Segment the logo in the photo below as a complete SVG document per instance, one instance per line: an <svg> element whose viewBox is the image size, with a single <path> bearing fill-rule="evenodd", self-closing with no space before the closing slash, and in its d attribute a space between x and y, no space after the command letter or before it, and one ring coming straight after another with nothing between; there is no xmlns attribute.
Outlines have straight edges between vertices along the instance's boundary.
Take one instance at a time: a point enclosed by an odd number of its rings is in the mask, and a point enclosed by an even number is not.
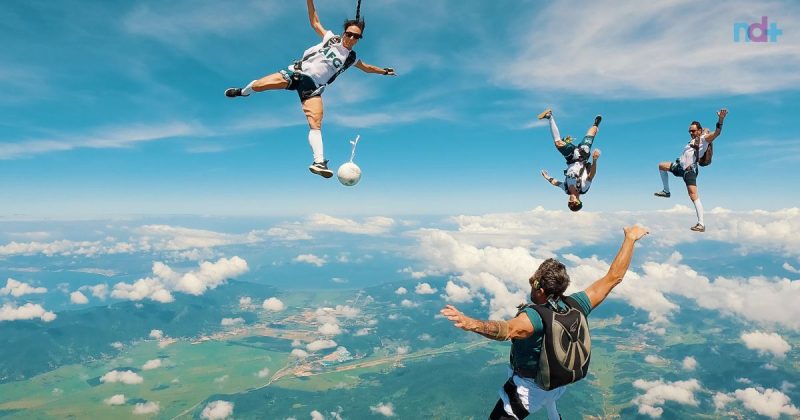
<svg viewBox="0 0 800 420"><path fill-rule="evenodd" d="M733 26L733 32L734 42L742 42L742 38L746 42L777 42L777 37L783 33L782 29L778 29L776 21L769 24L767 16L762 16L761 22L751 23L751 24L744 22L735 22Z"/></svg>

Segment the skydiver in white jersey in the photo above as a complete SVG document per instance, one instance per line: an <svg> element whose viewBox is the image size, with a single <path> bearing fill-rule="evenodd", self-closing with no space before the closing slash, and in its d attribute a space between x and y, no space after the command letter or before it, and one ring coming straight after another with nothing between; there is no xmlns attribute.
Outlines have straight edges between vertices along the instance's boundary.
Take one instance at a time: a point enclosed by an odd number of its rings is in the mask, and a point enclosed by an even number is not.
<svg viewBox="0 0 800 420"><path fill-rule="evenodd" d="M312 0L307 0L308 15L311 26L322 38L322 42L306 50L301 58L288 68L251 82L243 88L230 88L225 91L226 97L248 96L255 92L283 89L297 91L310 127L308 138L313 154L313 161L309 168L311 172L326 178L332 177L333 173L328 167L325 158L321 130L323 111L322 93L327 85L333 82L336 77L352 65L365 72L386 75L395 75L394 69L388 67L382 68L368 64L356 59L356 54L353 48L362 37L365 22L360 16L360 0L358 2L355 19L346 20L343 26L344 32L342 36L336 35L322 26L319 19Z"/></svg>

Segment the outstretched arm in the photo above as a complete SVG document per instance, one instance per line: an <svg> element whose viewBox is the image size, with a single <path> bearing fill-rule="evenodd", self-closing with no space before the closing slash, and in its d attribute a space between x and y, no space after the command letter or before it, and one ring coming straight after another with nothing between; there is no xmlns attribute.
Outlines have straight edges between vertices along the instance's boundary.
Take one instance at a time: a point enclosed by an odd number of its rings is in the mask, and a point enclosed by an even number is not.
<svg viewBox="0 0 800 420"><path fill-rule="evenodd" d="M447 305L439 312L453 322L455 327L468 331L474 332L492 340L503 341L511 339L517 339L530 337L533 333L534 329L532 324L527 316L518 316L508 321L500 320L479 320L468 317L459 311L453 305Z"/></svg>
<svg viewBox="0 0 800 420"><path fill-rule="evenodd" d="M718 118L718 122L717 122L715 131L706 136L706 141L709 143L713 142L721 133L724 120L727 115L728 110L724 108L717 112Z"/></svg>
<svg viewBox="0 0 800 420"><path fill-rule="evenodd" d="M381 68L376 66L365 63L359 59L355 64L356 67L365 72L386 75L396 76L394 69L390 67Z"/></svg>
<svg viewBox="0 0 800 420"><path fill-rule="evenodd" d="M591 166L590 171L587 178L590 183L596 175L597 165L598 160L600 155L601 154L599 149L596 149L593 153L593 160Z"/></svg>
<svg viewBox="0 0 800 420"><path fill-rule="evenodd" d="M635 243L649 232L645 228L635 225L630 227L624 228L625 238L618 253L612 263L606 275L595 282L585 290L588 296L593 308L597 307L610 293L613 288L621 282L629 267L633 253Z"/></svg>
<svg viewBox="0 0 800 420"><path fill-rule="evenodd" d="M322 25L317 14L313 1L314 0L307 0L307 4L309 20L312 27L319 36L323 37L327 31Z"/></svg>
<svg viewBox="0 0 800 420"><path fill-rule="evenodd" d="M549 176L548 172L546 170L542 170L541 173L544 178L552 185L558 187L560 187L564 184L554 178Z"/></svg>

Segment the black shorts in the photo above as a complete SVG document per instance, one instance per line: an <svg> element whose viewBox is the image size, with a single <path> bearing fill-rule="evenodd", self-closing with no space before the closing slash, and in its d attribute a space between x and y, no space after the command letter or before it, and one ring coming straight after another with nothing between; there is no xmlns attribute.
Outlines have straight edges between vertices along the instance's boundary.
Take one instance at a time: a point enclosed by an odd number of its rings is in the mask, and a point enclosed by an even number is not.
<svg viewBox="0 0 800 420"><path fill-rule="evenodd" d="M280 73L288 83L286 90L293 90L297 92L301 102L312 97L321 96L324 88L316 85L312 78L304 74L294 72L290 70L281 70Z"/></svg>
<svg viewBox="0 0 800 420"><path fill-rule="evenodd" d="M680 164L679 159L670 166L670 172L677 177L681 177L684 181L687 186L697 186L697 174L698 176L696 165L688 170L685 170Z"/></svg>

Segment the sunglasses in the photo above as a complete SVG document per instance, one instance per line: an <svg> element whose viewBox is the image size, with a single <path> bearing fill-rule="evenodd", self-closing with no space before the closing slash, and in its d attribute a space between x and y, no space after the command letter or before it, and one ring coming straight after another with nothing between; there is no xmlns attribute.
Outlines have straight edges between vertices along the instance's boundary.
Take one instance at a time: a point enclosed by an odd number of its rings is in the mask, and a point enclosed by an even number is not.
<svg viewBox="0 0 800 420"><path fill-rule="evenodd" d="M359 34L353 32L347 31L343 34L347 37L359 40L363 37L361 36L363 35Z"/></svg>
<svg viewBox="0 0 800 420"><path fill-rule="evenodd" d="M689 133L693 133L698 131L700 130L690 129L688 131Z"/></svg>

